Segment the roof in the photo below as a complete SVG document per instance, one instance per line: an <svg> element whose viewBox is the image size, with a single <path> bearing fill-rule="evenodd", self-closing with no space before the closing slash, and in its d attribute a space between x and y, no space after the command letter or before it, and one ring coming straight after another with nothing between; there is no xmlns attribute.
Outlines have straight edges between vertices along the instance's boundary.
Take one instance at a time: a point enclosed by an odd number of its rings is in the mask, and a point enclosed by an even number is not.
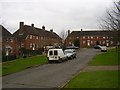
<svg viewBox="0 0 120 90"><path fill-rule="evenodd" d="M112 33L114 32L112 31L75 31L71 32L70 36L77 36L75 37L84 36L107 36Z"/></svg>
<svg viewBox="0 0 120 90"><path fill-rule="evenodd" d="M12 37L12 35L6 28L1 25L0 24L0 29L2 32L2 38L7 38Z"/></svg>
<svg viewBox="0 0 120 90"><path fill-rule="evenodd" d="M32 35L39 36L52 38L56 38L60 40L61 38L54 32L52 32L38 28L26 25L23 26L24 31L23 29L23 35L20 36L19 33L19 28L14 34L13 32L13 36L17 37L18 39L25 40L25 39L27 36L28 35Z"/></svg>

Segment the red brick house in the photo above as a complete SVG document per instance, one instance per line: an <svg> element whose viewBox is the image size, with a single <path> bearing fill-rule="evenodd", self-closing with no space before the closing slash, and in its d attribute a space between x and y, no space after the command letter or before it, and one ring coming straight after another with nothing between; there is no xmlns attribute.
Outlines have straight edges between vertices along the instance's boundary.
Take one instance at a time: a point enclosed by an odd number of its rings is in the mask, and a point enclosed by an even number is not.
<svg viewBox="0 0 120 90"><path fill-rule="evenodd" d="M17 48L17 39L14 37L12 35L8 30L1 25L0 24L0 28L2 32L2 43L1 41L2 47L2 56L12 56L16 54Z"/></svg>
<svg viewBox="0 0 120 90"><path fill-rule="evenodd" d="M76 39L77 40L79 41L79 46L82 47L92 47L97 44L109 46L114 46L115 44L113 37L114 32L112 31L86 31L80 30L82 31L72 31L71 34L69 30L68 32L68 36L65 41L65 45L68 46L74 45Z"/></svg>
<svg viewBox="0 0 120 90"><path fill-rule="evenodd" d="M42 26L42 28L38 28L34 27L34 24L31 24L31 26L27 25L24 25L24 22L20 22L19 29L12 35L17 38L18 42L18 48L24 48L30 50L38 50L40 48L44 48L45 46L52 45L61 45L62 43L62 39L54 32L53 32L52 28L50 31L46 30L45 31L45 26Z"/></svg>

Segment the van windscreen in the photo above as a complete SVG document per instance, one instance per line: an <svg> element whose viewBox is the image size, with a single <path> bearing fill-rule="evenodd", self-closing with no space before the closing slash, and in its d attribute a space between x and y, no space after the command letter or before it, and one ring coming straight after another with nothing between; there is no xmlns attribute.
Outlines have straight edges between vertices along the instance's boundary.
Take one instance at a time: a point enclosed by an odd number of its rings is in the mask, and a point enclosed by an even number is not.
<svg viewBox="0 0 120 90"><path fill-rule="evenodd" d="M54 52L54 55L58 55L58 53L56 49Z"/></svg>
<svg viewBox="0 0 120 90"><path fill-rule="evenodd" d="M51 51L50 50L49 55L53 55L53 51Z"/></svg>

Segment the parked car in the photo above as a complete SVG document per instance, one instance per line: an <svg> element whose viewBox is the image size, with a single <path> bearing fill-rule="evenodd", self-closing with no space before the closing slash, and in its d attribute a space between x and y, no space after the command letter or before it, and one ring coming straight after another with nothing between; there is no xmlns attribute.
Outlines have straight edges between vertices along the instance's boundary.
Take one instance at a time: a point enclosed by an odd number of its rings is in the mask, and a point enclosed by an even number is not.
<svg viewBox="0 0 120 90"><path fill-rule="evenodd" d="M101 46L101 52L107 52L107 47L105 46Z"/></svg>
<svg viewBox="0 0 120 90"><path fill-rule="evenodd" d="M67 49L65 50L64 51L64 52L68 59L76 58L76 53L75 49Z"/></svg>
<svg viewBox="0 0 120 90"><path fill-rule="evenodd" d="M47 55L49 63L53 62L54 61L61 62L67 60L67 57L64 53L62 49L49 49L48 51L48 55Z"/></svg>
<svg viewBox="0 0 120 90"><path fill-rule="evenodd" d="M97 49L101 49L101 46L99 45L95 45L94 48Z"/></svg>

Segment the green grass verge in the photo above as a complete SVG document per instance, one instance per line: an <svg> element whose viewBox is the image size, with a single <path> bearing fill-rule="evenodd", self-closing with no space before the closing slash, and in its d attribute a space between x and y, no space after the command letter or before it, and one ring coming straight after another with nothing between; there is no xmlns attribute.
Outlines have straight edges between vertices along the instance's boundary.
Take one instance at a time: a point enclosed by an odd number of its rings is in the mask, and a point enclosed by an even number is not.
<svg viewBox="0 0 120 90"><path fill-rule="evenodd" d="M94 71L92 72L82 72L80 73L74 78L69 82L67 84L64 88L118 88L118 71Z"/></svg>
<svg viewBox="0 0 120 90"><path fill-rule="evenodd" d="M118 58L119 60L118 55L119 57L118 52L116 49L110 49L112 50L108 50L108 52L106 52L96 55L93 59L89 64L90 65L118 65L119 64L120 66L120 63L118 63Z"/></svg>
<svg viewBox="0 0 120 90"><path fill-rule="evenodd" d="M17 59L13 61L6 62L2 64L2 76L10 74L21 71L25 69L33 67L39 65L47 63L48 61L46 56L35 56L33 57L23 58Z"/></svg>

